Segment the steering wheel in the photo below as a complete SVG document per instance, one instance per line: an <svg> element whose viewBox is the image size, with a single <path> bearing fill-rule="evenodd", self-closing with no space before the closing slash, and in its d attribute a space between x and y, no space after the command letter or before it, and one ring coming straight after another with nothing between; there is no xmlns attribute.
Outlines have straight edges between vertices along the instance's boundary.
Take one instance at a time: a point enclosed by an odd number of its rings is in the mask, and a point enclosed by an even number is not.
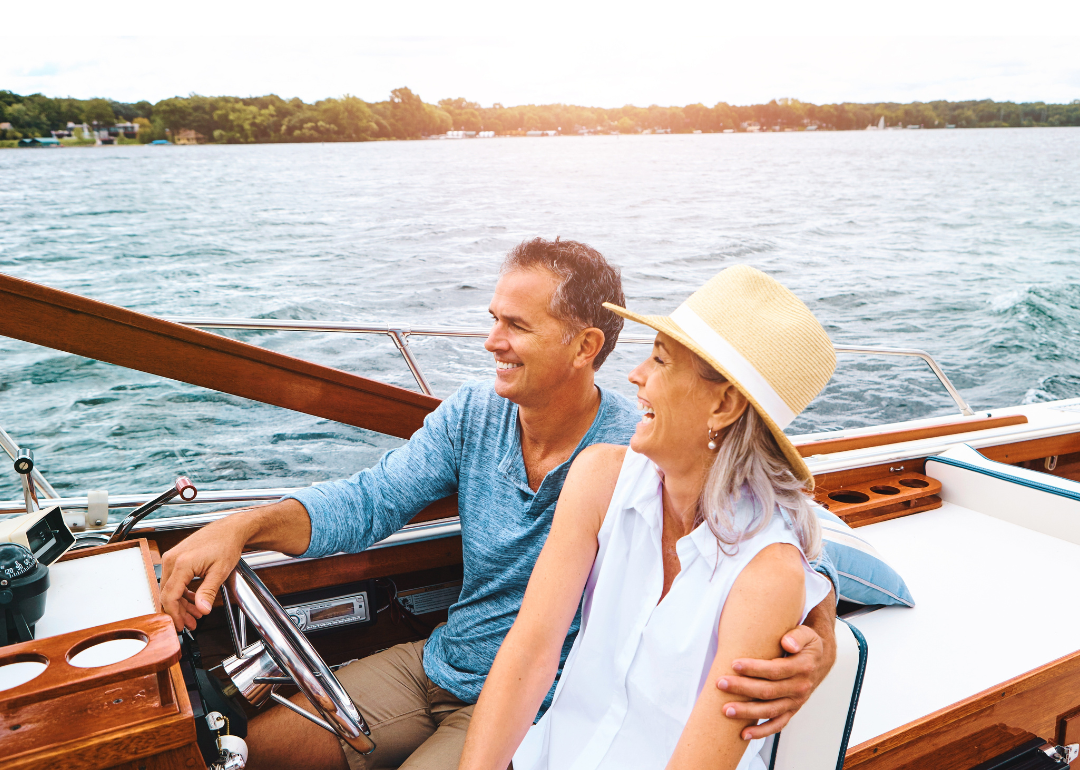
<svg viewBox="0 0 1080 770"><path fill-rule="evenodd" d="M299 631L274 597L251 568L242 559L221 588L237 655L223 665L244 697L257 706L270 698L334 734L362 754L370 754L375 748L368 726L353 701L303 633ZM321 719L273 691L280 684L295 684L321 716ZM247 647L243 622L238 635L232 605L233 601L261 636L263 640Z"/></svg>

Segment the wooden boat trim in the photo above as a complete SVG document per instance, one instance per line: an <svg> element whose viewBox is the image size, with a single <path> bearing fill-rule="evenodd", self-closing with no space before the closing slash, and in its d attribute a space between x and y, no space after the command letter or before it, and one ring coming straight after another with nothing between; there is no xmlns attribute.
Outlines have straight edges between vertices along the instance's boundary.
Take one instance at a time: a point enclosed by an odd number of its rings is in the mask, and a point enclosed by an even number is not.
<svg viewBox="0 0 1080 770"><path fill-rule="evenodd" d="M1080 418L1074 422L1026 428L1019 426L981 431L983 435L956 434L963 439L951 440L949 436L914 441L895 446L889 445L817 457L807 457L807 464L816 477L838 471L851 470L872 465L894 465L938 454L959 442L966 443L990 457L991 452L996 454L990 459L1010 458L1002 462L1015 463L1047 456L1066 454L1065 450L1036 453L1044 447L1080 446ZM1010 447L1010 451L999 451L1004 447Z"/></svg>
<svg viewBox="0 0 1080 770"><path fill-rule="evenodd" d="M0 273L0 333L5 336L113 364L406 439L422 425L424 417L440 403L438 399L143 314L5 275Z"/></svg>
<svg viewBox="0 0 1080 770"><path fill-rule="evenodd" d="M1024 424L1028 423L1027 415L1019 414L1000 417L985 417L950 423L833 439L826 439L795 445L801 456L807 457L895 444L912 441Z"/></svg>
<svg viewBox="0 0 1080 770"><path fill-rule="evenodd" d="M431 540L352 554L339 554L318 559L298 560L293 559L258 568L259 577L274 595L293 593L299 590L313 590L373 578L425 569L461 564L463 560L460 534Z"/></svg>

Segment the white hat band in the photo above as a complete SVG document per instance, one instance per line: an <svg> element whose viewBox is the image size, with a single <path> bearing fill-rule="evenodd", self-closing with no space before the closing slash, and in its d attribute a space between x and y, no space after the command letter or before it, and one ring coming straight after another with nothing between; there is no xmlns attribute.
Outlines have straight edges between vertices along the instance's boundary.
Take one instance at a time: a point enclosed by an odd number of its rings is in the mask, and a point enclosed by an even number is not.
<svg viewBox="0 0 1080 770"><path fill-rule="evenodd" d="M787 427L796 416L770 384L747 359L699 316L685 303L677 309L670 316L695 343L715 360L732 378L736 380L781 429Z"/></svg>

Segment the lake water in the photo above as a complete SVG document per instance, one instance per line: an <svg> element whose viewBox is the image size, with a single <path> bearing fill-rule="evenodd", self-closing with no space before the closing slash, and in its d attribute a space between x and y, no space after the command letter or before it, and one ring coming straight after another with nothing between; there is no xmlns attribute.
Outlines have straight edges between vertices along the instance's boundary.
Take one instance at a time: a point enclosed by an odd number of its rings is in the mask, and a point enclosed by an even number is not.
<svg viewBox="0 0 1080 770"><path fill-rule="evenodd" d="M1080 395L1080 128L559 138L298 145L99 148L0 152L0 271L154 315L276 318L486 326L486 309L502 254L519 241L539 235L585 240L622 268L630 308L665 313L727 264L747 263L773 274L809 304L837 343L923 348L932 353L975 409ZM205 488L294 486L347 475L371 464L398 440L0 337L0 426L37 453L40 468L62 493L82 494L91 487L123 492L163 489L181 472ZM926 366L914 360L841 356L835 380L788 432L864 425L956 411ZM407 387L416 387L391 342L383 337L295 333L242 333L243 340ZM438 396L445 396L466 378L492 376L492 362L479 340L414 339L412 345ZM645 349L624 344L600 372L600 383L632 392L624 377ZM14 472L0 465L0 499L19 498Z"/></svg>

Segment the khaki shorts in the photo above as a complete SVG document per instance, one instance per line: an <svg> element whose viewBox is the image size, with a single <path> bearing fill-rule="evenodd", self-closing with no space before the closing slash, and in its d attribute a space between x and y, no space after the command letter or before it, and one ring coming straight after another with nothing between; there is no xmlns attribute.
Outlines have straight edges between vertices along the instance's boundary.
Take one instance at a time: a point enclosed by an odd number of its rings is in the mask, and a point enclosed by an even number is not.
<svg viewBox="0 0 1080 770"><path fill-rule="evenodd" d="M349 765L354 770L373 770L377 768L400 768L404 770L457 770L474 705L466 703L432 682L424 672L422 661L424 641L398 645L350 664L337 671L335 675L353 699L369 726L376 748L372 754L365 756L343 742L342 747Z"/></svg>

